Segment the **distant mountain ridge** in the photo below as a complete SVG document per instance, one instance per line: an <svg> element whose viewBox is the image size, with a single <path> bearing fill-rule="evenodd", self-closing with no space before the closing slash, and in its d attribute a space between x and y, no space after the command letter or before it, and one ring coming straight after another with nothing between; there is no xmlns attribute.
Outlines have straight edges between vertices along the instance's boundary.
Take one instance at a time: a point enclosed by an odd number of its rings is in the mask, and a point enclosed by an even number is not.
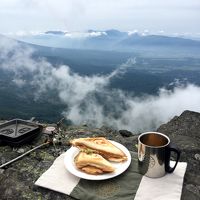
<svg viewBox="0 0 200 200"><path fill-rule="evenodd" d="M188 39L176 37L163 36L159 35L153 35L141 36L137 34L135 34L130 36L121 42L124 45L166 45L171 46L169 45L182 46L200 46L200 41L199 41Z"/></svg>
<svg viewBox="0 0 200 200"><path fill-rule="evenodd" d="M46 31L45 34L50 34L61 35L65 35L66 33L67 32L59 31Z"/></svg>
<svg viewBox="0 0 200 200"><path fill-rule="evenodd" d="M176 37L161 35L141 34L137 33L125 32L114 29L107 30L103 31L99 30L93 30L91 29L86 32L82 33L78 32L56 31L51 30L46 32L42 34L35 35L25 36L18 38L22 41L39 45L47 46L52 47L71 48L78 49L85 49L106 50L129 51L140 49L151 48L172 48L177 47L182 49L187 48L200 48L200 41L196 40L188 39L180 37Z"/></svg>

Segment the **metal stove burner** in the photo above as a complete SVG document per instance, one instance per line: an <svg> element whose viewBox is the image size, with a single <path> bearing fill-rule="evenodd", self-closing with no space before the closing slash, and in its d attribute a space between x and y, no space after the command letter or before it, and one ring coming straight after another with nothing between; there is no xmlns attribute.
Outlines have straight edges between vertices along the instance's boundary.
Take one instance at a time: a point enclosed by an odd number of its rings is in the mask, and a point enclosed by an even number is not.
<svg viewBox="0 0 200 200"><path fill-rule="evenodd" d="M31 128L25 127L20 129L19 128L18 133L22 133L21 134L26 132L30 130L31 130Z"/></svg>
<svg viewBox="0 0 200 200"><path fill-rule="evenodd" d="M0 133L5 135L9 135L13 133L15 131L12 129L3 129L5 130L1 130Z"/></svg>

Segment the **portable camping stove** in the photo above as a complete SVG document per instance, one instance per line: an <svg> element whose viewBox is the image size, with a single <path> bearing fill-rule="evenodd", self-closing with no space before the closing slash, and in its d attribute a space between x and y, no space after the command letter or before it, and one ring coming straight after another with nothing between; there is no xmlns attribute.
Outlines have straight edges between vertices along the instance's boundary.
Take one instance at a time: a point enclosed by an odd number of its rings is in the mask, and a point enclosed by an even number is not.
<svg viewBox="0 0 200 200"><path fill-rule="evenodd" d="M49 144L54 146L55 150L56 148L56 144L61 144L61 137L62 137L61 133L61 129L60 127L62 122L64 118L57 123L57 127L46 127L45 130L47 137L44 143L41 144L28 151L21 155L9 161L8 162L1 165L0 164L0 169L5 167L18 160L34 151L44 146L49 145ZM5 129L4 127L1 131L5 134L11 134L18 133L18 132L21 134L25 133L26 132L32 130L27 128L29 127L21 127L20 129L16 130L17 128L15 127L15 131L11 128L7 128L7 125ZM20 132L21 131L22 132L24 133L21 133ZM12 123L11 124L12 126Z"/></svg>
<svg viewBox="0 0 200 200"><path fill-rule="evenodd" d="M0 125L0 140L3 145L4 143L13 146L18 146L32 140L33 139L40 133L42 127L41 126L31 122L19 119L14 119L12 120L7 122Z"/></svg>

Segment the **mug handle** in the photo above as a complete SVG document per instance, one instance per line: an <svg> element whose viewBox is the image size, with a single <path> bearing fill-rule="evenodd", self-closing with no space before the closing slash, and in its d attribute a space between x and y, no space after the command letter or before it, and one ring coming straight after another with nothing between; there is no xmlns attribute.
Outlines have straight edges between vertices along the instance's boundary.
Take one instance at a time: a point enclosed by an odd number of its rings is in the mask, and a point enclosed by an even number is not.
<svg viewBox="0 0 200 200"><path fill-rule="evenodd" d="M180 156L181 152L175 144L171 144L171 143L165 148L167 148L166 153L165 167L165 171L169 173L172 173L175 169L177 165L180 158ZM175 165L172 167L170 167L170 162L171 152L175 152L177 154L176 161Z"/></svg>

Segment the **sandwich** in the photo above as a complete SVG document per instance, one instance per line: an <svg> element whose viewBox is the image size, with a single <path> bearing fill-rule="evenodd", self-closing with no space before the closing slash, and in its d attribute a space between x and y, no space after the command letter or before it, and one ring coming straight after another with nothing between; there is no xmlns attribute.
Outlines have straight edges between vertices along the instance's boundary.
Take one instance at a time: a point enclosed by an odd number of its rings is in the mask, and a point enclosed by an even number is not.
<svg viewBox="0 0 200 200"><path fill-rule="evenodd" d="M81 150L85 150L90 151L94 153L99 154L109 161L118 162L122 162L127 160L127 157L125 153L120 149L114 145L104 137L98 137L94 138L84 138L74 139L70 142L73 146L77 147Z"/></svg>
<svg viewBox="0 0 200 200"><path fill-rule="evenodd" d="M87 153L83 151L80 151L76 157L74 158L74 162L77 168L89 174L96 175L107 173L114 172L115 169L110 162L109 162L100 155L99 154L91 153Z"/></svg>

